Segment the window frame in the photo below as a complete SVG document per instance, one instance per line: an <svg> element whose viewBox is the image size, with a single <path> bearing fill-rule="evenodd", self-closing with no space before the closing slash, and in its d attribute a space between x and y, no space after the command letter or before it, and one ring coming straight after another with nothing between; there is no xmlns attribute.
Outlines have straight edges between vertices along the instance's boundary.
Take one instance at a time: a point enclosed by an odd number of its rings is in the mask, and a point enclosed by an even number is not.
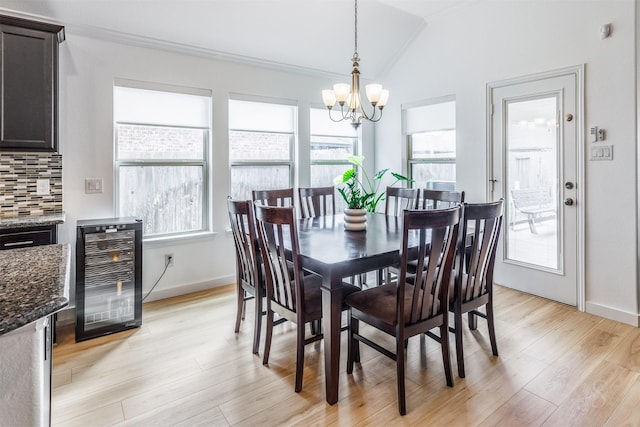
<svg viewBox="0 0 640 427"><path fill-rule="evenodd" d="M288 186L293 188L295 180L295 166L296 145L298 128L297 124L298 104L287 100L248 96L249 95L231 95L228 100L229 103L235 101L279 105L292 107L293 121L293 127L291 132L274 131L266 130L250 130L241 128L231 127L228 122L228 127L227 131L229 147L229 194L233 194L233 183L232 179L234 167L249 167L272 166L287 166L289 171L289 181ZM231 152L231 132L241 132L257 134L265 134L288 135L289 139L289 160L280 159L242 160L232 159Z"/></svg>
<svg viewBox="0 0 640 427"><path fill-rule="evenodd" d="M310 106L309 111L309 182L311 183L313 179L312 172L312 166L338 166L343 165L346 170L356 167L345 158L344 160L312 160L312 145L313 147L315 137L324 138L348 138L352 140L352 156L359 156L361 151L362 135L361 127L356 130L354 135L338 134L340 135L333 134L313 133L313 119L310 117L313 110L327 114L328 114L325 107ZM326 185L336 185L332 182Z"/></svg>
<svg viewBox="0 0 640 427"><path fill-rule="evenodd" d="M455 116L455 109L456 99L454 95L450 95L417 102L402 106L402 123L403 133L405 137L407 175L410 179L414 179L414 167L417 165L427 165L436 164L447 165L451 164L456 166L456 176L457 174L457 124L453 127L445 127L422 130L411 132L407 130L408 126L407 111L411 109L454 102L454 118ZM414 136L420 134L424 134L434 132L447 132L452 131L456 132L456 153L455 157L416 158L412 157L413 150ZM417 183L417 181L411 181L410 187L417 185L419 189L425 187L427 183ZM457 187L457 175L454 182Z"/></svg>
<svg viewBox="0 0 640 427"><path fill-rule="evenodd" d="M115 216L121 216L120 211L120 172L122 167L142 167L167 166L171 167L190 166L199 166L202 170L202 196L201 228L196 230L180 231L147 235L143 233L143 241L167 240L193 237L211 232L211 220L210 213L212 209L211 184L210 180L212 159L210 158L211 152L211 142L212 126L194 126L167 124L147 123L136 121L118 121L114 119L113 124L114 156L114 210ZM203 147L202 156L199 160L191 159L130 159L122 160L118 157L119 139L118 125L143 126L161 128L190 129L203 130ZM143 82L134 82L123 80L116 80L113 85L114 90L118 87L201 96L208 99L209 107L209 114L211 114L212 100L212 93L207 90L197 90L186 88L178 88L169 85L155 84Z"/></svg>

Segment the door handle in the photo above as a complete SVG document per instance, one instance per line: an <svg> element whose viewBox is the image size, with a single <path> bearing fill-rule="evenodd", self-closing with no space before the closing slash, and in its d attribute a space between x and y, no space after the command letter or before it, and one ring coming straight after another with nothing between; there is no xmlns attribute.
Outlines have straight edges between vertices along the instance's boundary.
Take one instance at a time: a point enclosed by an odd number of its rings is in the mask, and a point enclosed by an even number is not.
<svg viewBox="0 0 640 427"><path fill-rule="evenodd" d="M574 200L571 198L565 198L564 200L564 204L567 206L572 206L574 204Z"/></svg>

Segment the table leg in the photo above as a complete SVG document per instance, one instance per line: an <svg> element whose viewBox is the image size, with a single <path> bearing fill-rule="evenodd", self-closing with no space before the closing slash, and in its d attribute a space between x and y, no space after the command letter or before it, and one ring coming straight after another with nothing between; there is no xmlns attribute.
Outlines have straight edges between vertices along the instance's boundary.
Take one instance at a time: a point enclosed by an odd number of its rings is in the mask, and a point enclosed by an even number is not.
<svg viewBox="0 0 640 427"><path fill-rule="evenodd" d="M341 311L342 301L342 278L331 275L325 275L323 279L322 290L323 325L324 343L325 373L325 379L326 401L330 404L335 404L338 400L338 395L340 356Z"/></svg>

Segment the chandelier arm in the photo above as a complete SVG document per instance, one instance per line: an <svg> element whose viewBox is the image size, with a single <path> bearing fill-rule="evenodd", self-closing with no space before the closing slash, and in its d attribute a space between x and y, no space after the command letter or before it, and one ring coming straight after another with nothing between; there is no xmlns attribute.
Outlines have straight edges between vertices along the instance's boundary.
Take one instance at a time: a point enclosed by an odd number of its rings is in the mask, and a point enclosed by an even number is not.
<svg viewBox="0 0 640 427"><path fill-rule="evenodd" d="M348 119L353 119L350 113L348 112L351 110L347 109L346 112L343 105L342 107L341 105L339 114L338 119L334 119L332 113L333 109L329 109L329 114L330 120L337 123Z"/></svg>

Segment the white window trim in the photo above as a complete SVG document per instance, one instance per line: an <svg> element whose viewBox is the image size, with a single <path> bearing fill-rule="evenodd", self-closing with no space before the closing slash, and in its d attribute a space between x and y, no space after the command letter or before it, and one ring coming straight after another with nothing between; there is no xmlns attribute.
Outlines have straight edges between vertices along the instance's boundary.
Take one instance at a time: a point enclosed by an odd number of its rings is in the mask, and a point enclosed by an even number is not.
<svg viewBox="0 0 640 427"><path fill-rule="evenodd" d="M212 160L211 155L211 143L212 127L192 126L161 125L155 124L131 122L118 122L114 121L113 127L114 155L114 216L119 216L119 178L120 166L181 166L202 165L203 169L202 202L203 206L202 219L202 229L183 232L157 234L142 237L144 242L167 242L185 239L209 237L215 234L212 230L211 216L212 202L210 181ZM117 128L119 124L198 129L206 131L203 140L203 153L202 160L169 160L165 161L156 159L152 160L130 160L122 161L118 159L118 137ZM113 86L150 90L200 96L209 98L210 112L211 110L212 90L133 80L119 78L115 78Z"/></svg>
<svg viewBox="0 0 640 427"><path fill-rule="evenodd" d="M401 105L401 119L402 133L406 141L405 145L406 149L403 154L403 164L405 164L407 169L406 172L408 178L413 179L413 166L420 164L452 164L456 165L457 153L457 146L456 148L456 157L429 159L427 158L415 159L411 157L412 149L412 138L414 134L407 131L407 110L426 106L450 102L457 102L454 94L425 100L417 101ZM457 131L457 124L455 128L449 128L437 129L441 131ZM413 187L416 182L411 182L410 186ZM422 132L414 132L417 133L424 133ZM456 144L457 145L457 137Z"/></svg>

